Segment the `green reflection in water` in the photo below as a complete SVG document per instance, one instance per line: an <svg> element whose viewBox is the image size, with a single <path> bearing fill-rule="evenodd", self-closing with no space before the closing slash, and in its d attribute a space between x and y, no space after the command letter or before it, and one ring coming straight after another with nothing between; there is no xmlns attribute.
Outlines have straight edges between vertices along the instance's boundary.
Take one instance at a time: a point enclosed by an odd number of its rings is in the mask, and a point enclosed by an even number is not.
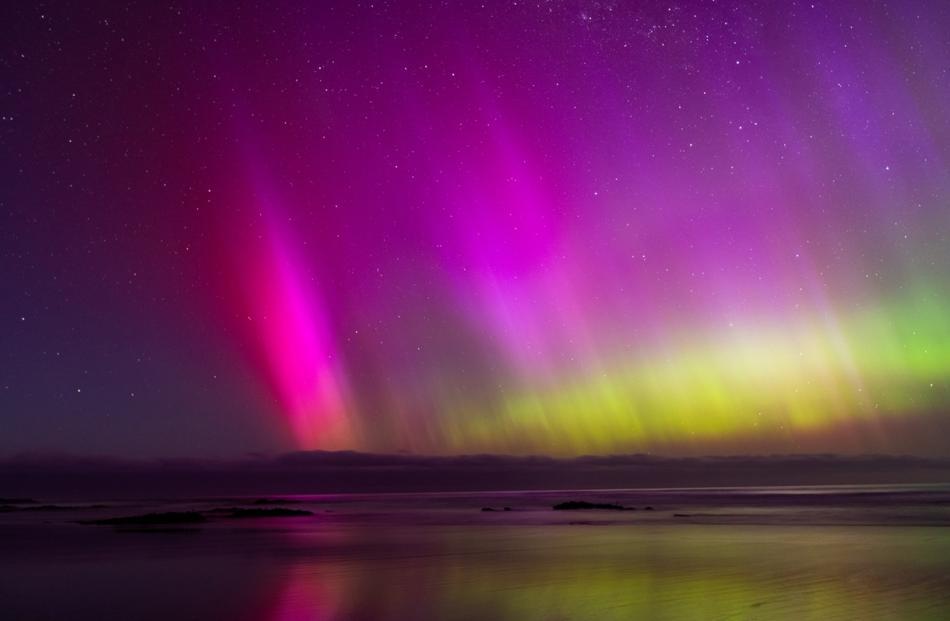
<svg viewBox="0 0 950 621"><path fill-rule="evenodd" d="M469 528L440 529L389 540L390 553L348 556L301 563L290 572L285 596L272 619L469 619L511 621L574 619L607 621L625 619L946 619L950 613L950 532L941 528L685 526L627 527L594 527L581 525L473 530Z"/></svg>

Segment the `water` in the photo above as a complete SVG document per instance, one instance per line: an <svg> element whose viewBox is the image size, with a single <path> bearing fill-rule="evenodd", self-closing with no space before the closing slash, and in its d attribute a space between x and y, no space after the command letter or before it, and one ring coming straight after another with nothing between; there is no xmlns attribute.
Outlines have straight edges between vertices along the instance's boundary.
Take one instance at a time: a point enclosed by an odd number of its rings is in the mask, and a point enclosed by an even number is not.
<svg viewBox="0 0 950 621"><path fill-rule="evenodd" d="M111 503L101 508L69 508L56 511L16 511L0 514L0 616L17 620L64 619L217 619L259 621L414 619L479 620L766 619L948 619L950 611L950 489L941 486L658 490L325 496L294 497L292 507L313 510L315 516L242 520L216 519L190 528L130 529L76 524L77 520L161 511L250 505L252 499L200 499ZM637 511L559 512L550 505L570 498L637 506ZM481 512L483 505L512 511Z"/></svg>

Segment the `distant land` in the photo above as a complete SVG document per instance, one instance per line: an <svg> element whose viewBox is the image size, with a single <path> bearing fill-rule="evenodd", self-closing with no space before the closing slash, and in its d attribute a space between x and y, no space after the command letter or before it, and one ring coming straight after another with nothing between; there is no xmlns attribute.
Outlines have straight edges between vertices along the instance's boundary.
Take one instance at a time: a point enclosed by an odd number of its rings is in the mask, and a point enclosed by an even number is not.
<svg viewBox="0 0 950 621"><path fill-rule="evenodd" d="M346 451L307 451L272 456L256 455L230 460L186 459L140 460L103 457L20 455L0 459L0 497L84 498L96 497L139 498L233 495L469 491L736 486L937 483L950 482L950 459L884 455L784 455L695 457L675 458L637 454L564 458L491 455L423 456L404 454L375 454Z"/></svg>

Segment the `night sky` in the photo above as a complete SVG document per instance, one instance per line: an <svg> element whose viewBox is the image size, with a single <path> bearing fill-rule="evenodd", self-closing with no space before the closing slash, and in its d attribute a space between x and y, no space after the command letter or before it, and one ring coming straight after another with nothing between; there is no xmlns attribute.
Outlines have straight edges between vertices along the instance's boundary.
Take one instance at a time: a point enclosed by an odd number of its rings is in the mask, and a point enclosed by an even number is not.
<svg viewBox="0 0 950 621"><path fill-rule="evenodd" d="M572 455L643 452L675 455L798 452L950 454L950 3L946 2L414 2L3 3L0 25L0 455L59 452L137 457L222 456L309 449L440 454L480 453Z"/></svg>

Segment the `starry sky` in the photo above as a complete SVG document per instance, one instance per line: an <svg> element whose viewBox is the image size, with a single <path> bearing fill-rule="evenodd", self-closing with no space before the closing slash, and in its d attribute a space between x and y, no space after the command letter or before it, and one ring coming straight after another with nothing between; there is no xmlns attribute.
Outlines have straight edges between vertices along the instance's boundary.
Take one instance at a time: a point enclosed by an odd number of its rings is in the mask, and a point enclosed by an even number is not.
<svg viewBox="0 0 950 621"><path fill-rule="evenodd" d="M0 19L0 454L64 452L138 457L215 456L316 449L449 455L467 453L574 455L642 452L675 455L791 453L800 452L950 454L950 5L939 1L413 2L5 3Z"/></svg>

